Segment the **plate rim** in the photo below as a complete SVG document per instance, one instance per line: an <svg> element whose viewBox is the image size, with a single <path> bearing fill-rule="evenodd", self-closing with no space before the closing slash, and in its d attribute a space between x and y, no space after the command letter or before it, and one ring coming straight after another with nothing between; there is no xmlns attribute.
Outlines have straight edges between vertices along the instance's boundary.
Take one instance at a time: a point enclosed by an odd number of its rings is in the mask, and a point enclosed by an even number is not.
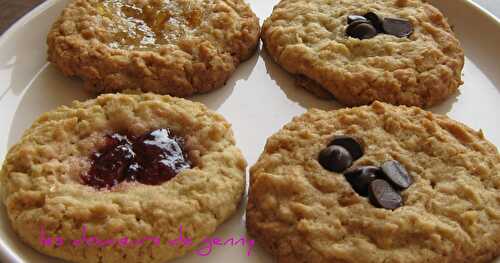
<svg viewBox="0 0 500 263"><path fill-rule="evenodd" d="M6 42L15 31L17 31L20 26L25 23L34 16L42 13L49 7L53 5L58 1L64 1L62 0L47 0L34 8L25 14L20 18L8 27L8 28L0 37L0 47ZM457 0L464 3L470 7L478 10L482 13L486 15L488 19L495 23L500 27L500 17L496 16L491 12L477 3L471 0Z"/></svg>

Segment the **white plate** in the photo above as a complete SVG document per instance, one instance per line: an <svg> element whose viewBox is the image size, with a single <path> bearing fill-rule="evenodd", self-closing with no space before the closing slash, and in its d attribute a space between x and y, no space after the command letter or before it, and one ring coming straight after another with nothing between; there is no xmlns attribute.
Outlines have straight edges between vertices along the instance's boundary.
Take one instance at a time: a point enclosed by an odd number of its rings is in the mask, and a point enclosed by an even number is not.
<svg viewBox="0 0 500 263"><path fill-rule="evenodd" d="M90 97L81 90L82 84L79 80L66 78L52 66L46 63L46 51L45 40L49 27L67 2L63 0L49 0L24 17L0 38L0 118L3 124L0 130L0 161L5 156L7 149L17 141L22 133L39 114L77 99L82 100ZM267 54L260 52L240 66L225 87L213 92L193 99L205 103L208 107L221 113L232 123L238 143L250 164L254 163L262 150L267 138L293 117L304 112L309 107L328 109L339 108L338 104L318 100L308 93L294 86L292 78L271 61ZM431 111L446 114L476 129L483 129L487 137L498 146L500 145L500 125L497 111L500 103L500 68L497 67L500 51L497 46L500 41L500 22L495 18L474 4L465 0L433 0L434 4L438 6L448 17L462 43L467 56L464 74L465 83L457 94ZM62 262L43 255L23 244L14 234L5 215L5 208L0 206L0 262ZM201 262L272 262L271 257L255 246L250 257L245 256L243 248L216 248L210 256L201 258L191 253L175 262L180 263ZM244 220L244 205L238 213L219 229L214 236L224 237L245 235ZM262 21L270 14L277 1L247 0Z"/></svg>

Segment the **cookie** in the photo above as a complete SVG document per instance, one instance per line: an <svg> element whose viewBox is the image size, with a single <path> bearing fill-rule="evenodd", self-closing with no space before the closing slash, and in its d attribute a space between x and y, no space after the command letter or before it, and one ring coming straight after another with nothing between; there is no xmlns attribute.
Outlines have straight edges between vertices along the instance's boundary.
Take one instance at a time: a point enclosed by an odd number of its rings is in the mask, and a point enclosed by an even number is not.
<svg viewBox="0 0 500 263"><path fill-rule="evenodd" d="M88 90L98 93L118 92L127 89L139 89L144 91L183 97L212 90L223 86L240 62L252 56L258 43L260 30L258 19L244 0L200 0L196 1L180 0L167 1L163 0L73 0L64 10L49 32L48 39L48 60L59 68L66 76L77 76L83 79Z"/></svg>
<svg viewBox="0 0 500 263"><path fill-rule="evenodd" d="M447 117L428 112L416 107L396 106L375 101L372 105L334 111L310 110L302 116L297 117L269 139L257 163L251 168L250 185L246 222L249 233L280 262L341 262L345 263L402 262L408 263L437 262L469 263L489 262L500 255L500 155L496 147L486 140L482 132L477 132ZM331 172L335 167L339 172Z"/></svg>
<svg viewBox="0 0 500 263"><path fill-rule="evenodd" d="M398 105L428 107L438 104L456 92L462 83L461 74L464 64L464 53L448 22L441 12L431 5L420 0L382 0L378 1L364 0L357 1L351 0L334 1L324 0L282 0L274 9L270 17L265 20L262 30L262 37L266 50L275 61L287 71L299 77L297 84L309 90L321 98L335 97L340 103L349 106L369 104L376 100Z"/></svg>
<svg viewBox="0 0 500 263"><path fill-rule="evenodd" d="M64 106L42 115L8 153L0 173L2 196L13 229L24 242L42 253L74 262L163 262L183 255L206 237L235 212L244 191L246 162L236 145L230 125L222 116L209 110L201 104L173 97L149 94L129 95L101 95L96 99ZM171 243L179 238L181 226L183 236L192 240L192 245ZM111 243L101 244L90 237ZM123 244L123 237L131 242Z"/></svg>

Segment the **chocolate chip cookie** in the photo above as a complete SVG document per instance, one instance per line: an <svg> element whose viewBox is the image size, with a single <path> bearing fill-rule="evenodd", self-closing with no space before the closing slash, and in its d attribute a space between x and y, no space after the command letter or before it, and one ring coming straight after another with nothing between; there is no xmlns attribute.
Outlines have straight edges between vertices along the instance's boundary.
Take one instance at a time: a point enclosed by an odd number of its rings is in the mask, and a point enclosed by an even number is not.
<svg viewBox="0 0 500 263"><path fill-rule="evenodd" d="M280 262L337 262L350 263L397 262L414 263L429 262L470 263L489 262L500 255L500 155L496 147L488 142L481 131L475 131L445 116L433 114L416 107L396 106L375 101L372 105L334 111L311 110L296 118L268 140L264 150L258 161L251 169L249 197L246 222L249 233Z"/></svg>
<svg viewBox="0 0 500 263"><path fill-rule="evenodd" d="M464 64L464 53L443 14L430 4L420 0L382 0L378 1L364 0L357 1L349 0L336 1L322 0L282 0L274 9L272 14L263 24L262 37L266 50L274 60L286 70L297 77L297 84L304 87L321 98L336 98L340 103L350 106L368 104L376 100L393 104L426 107L438 104L456 92L462 83L461 74Z"/></svg>
<svg viewBox="0 0 500 263"><path fill-rule="evenodd" d="M88 89L97 93L113 92L129 89L139 89L152 92L177 96L188 96L195 93L206 92L222 86L230 76L239 63L249 58L255 51L258 41L260 28L258 19L247 4L242 0L229 1L221 0L199 0L195 1L179 0L73 0L64 10L48 34L48 60L54 64L66 75L83 78Z"/></svg>
<svg viewBox="0 0 500 263"><path fill-rule="evenodd" d="M117 94L100 96L96 99L64 106L42 115L7 154L0 176L3 199L11 225L22 240L40 252L74 262L161 262L181 256L213 232L236 210L245 188L245 160L236 145L230 125L220 115L209 110L201 104L168 96L148 94L133 95ZM191 239L193 245L173 245L169 242L180 237L180 228L184 237ZM129 244L122 244L125 238Z"/></svg>

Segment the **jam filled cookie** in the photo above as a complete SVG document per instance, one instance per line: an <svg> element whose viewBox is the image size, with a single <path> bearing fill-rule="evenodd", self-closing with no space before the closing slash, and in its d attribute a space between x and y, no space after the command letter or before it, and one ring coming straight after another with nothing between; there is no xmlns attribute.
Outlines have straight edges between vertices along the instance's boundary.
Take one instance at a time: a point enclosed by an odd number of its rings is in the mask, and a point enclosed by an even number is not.
<svg viewBox="0 0 500 263"><path fill-rule="evenodd" d="M116 0L73 0L64 10L48 35L48 60L53 63L66 75L81 77L85 82L87 88L97 93L114 92L126 89L139 89L146 91L177 96L188 96L196 93L207 92L222 86L230 76L239 63L249 58L255 51L258 41L260 29L258 19L247 4L242 0Z"/></svg>
<svg viewBox="0 0 500 263"><path fill-rule="evenodd" d="M268 140L264 151L257 162L251 169L249 199L247 209L247 228L250 234L280 262L317 262L370 263L395 262L416 263L429 262L478 263L489 262L500 255L500 155L496 147L486 140L484 135L444 116L433 114L416 107L396 106L375 101L371 106L331 111L312 110L296 118Z"/></svg>
<svg viewBox="0 0 500 263"><path fill-rule="evenodd" d="M321 0L282 0L274 9L272 14L263 24L262 37L266 50L277 63L297 77L297 85L302 86L321 98L335 98L341 103L350 106L368 104L376 100L393 104L426 107L434 105L444 100L456 91L462 83L461 74L464 63L464 53L445 18L441 12L431 5L420 0L343 0L339 1Z"/></svg>
<svg viewBox="0 0 500 263"><path fill-rule="evenodd" d="M84 102L75 102L71 107L62 107L41 116L8 153L0 175L3 198L12 227L25 243L46 254L75 262L161 262L181 256L210 234L235 212L244 191L246 162L236 145L230 125L221 116L209 110L201 104L167 96L146 94L142 95L106 95ZM192 240L192 244L173 243L181 234L180 229L183 236Z"/></svg>

